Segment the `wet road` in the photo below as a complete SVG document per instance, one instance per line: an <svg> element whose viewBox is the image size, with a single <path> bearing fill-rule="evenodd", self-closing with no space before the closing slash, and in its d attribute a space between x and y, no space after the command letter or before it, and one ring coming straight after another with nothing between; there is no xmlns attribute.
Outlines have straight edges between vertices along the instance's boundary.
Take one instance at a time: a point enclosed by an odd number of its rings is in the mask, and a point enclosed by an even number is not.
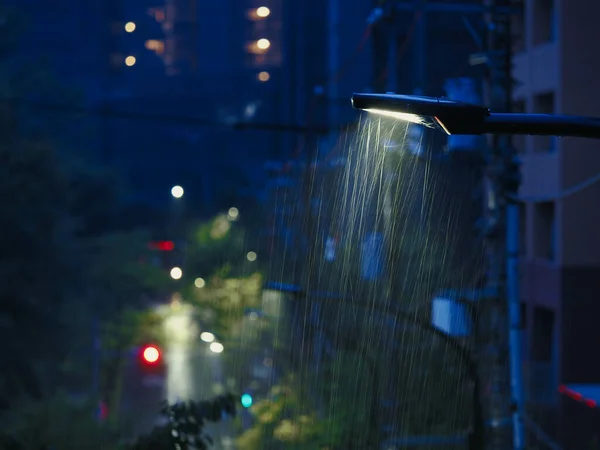
<svg viewBox="0 0 600 450"><path fill-rule="evenodd" d="M137 360L133 358L126 368L123 387L124 411L134 418L136 434L148 431L154 424L161 423L159 412L161 400L166 399L170 402L208 399L224 392L226 379L223 372L222 355L211 352L207 344L198 338L200 332L192 318L192 310L188 307L182 306L177 309L166 308L162 310L164 317L163 323L166 340L163 356L167 366L165 378L143 375ZM206 431L214 440L214 450L229 450L234 448L233 443L234 432L232 422L226 418L223 422L208 425Z"/></svg>

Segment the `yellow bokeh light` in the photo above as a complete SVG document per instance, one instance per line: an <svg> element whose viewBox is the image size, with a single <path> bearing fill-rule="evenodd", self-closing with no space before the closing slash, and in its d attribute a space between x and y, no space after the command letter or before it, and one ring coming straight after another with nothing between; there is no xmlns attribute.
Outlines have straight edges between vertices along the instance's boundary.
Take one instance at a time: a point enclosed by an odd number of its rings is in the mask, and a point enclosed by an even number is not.
<svg viewBox="0 0 600 450"><path fill-rule="evenodd" d="M270 74L264 70L257 75L258 80L262 82L265 82L269 80L270 78Z"/></svg>
<svg viewBox="0 0 600 450"><path fill-rule="evenodd" d="M269 16L270 14L270 10L268 7L262 6L256 9L256 15L259 17L264 18Z"/></svg>
<svg viewBox="0 0 600 450"><path fill-rule="evenodd" d="M136 64L136 58L133 56L127 56L125 59L125 64L130 67Z"/></svg>
<svg viewBox="0 0 600 450"><path fill-rule="evenodd" d="M260 38L256 43L256 45L259 49L264 50L268 49L269 48L271 44L269 40L264 38Z"/></svg>
<svg viewBox="0 0 600 450"><path fill-rule="evenodd" d="M124 27L126 32L131 33L136 30L136 24L133 22L127 22Z"/></svg>

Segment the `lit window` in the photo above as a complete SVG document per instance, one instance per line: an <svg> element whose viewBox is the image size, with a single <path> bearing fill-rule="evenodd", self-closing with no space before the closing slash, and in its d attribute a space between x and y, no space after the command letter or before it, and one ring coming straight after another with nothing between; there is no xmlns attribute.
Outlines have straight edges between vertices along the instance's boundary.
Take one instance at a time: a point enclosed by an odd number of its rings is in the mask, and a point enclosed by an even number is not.
<svg viewBox="0 0 600 450"><path fill-rule="evenodd" d="M136 64L136 58L133 56L127 56L125 59L125 64L130 67Z"/></svg>
<svg viewBox="0 0 600 450"><path fill-rule="evenodd" d="M136 30L136 24L133 22L127 22L124 27L126 32L131 33Z"/></svg>
<svg viewBox="0 0 600 450"><path fill-rule="evenodd" d="M270 74L264 70L257 75L258 80L262 82L265 82L269 80L270 78Z"/></svg>
<svg viewBox="0 0 600 450"><path fill-rule="evenodd" d="M256 42L256 45L259 49L264 50L268 49L270 46L271 45L269 40L264 38L260 39Z"/></svg>
<svg viewBox="0 0 600 450"><path fill-rule="evenodd" d="M146 40L145 45L146 49L154 51L158 54L163 54L165 49L165 46L163 41L159 40L151 39L153 40Z"/></svg>
<svg viewBox="0 0 600 450"><path fill-rule="evenodd" d="M269 16L270 14L270 9L264 6L262 6L256 9L256 15L261 18L265 18Z"/></svg>

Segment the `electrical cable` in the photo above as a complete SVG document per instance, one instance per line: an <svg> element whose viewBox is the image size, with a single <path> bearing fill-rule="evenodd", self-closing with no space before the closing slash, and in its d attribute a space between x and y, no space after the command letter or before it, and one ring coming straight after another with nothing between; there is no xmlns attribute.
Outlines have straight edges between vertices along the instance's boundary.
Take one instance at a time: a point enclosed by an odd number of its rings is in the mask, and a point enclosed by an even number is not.
<svg viewBox="0 0 600 450"><path fill-rule="evenodd" d="M509 196L510 199L516 201L526 203L542 203L561 200L574 195L592 186L600 181L600 172L582 182L575 185L563 191L559 194L554 196Z"/></svg>

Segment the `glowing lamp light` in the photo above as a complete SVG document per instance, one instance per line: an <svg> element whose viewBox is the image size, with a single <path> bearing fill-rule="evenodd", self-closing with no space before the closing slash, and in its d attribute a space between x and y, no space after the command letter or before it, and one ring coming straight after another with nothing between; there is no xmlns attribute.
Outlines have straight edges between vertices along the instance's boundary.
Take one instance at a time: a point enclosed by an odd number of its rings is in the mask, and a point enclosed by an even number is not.
<svg viewBox="0 0 600 450"><path fill-rule="evenodd" d="M160 356L160 352L159 351L156 347L152 346L147 346L143 351L142 356L145 362L151 364L155 363L159 360Z"/></svg>
<svg viewBox="0 0 600 450"><path fill-rule="evenodd" d="M171 195L175 198L179 199L180 198L184 195L184 190L181 186L177 185L171 188Z"/></svg>
<svg viewBox="0 0 600 450"><path fill-rule="evenodd" d="M264 71L260 71L262 72L258 73L257 77L260 82L265 82L269 81L270 77L270 76L269 72Z"/></svg>
<svg viewBox="0 0 600 450"><path fill-rule="evenodd" d="M252 262L256 261L257 257L257 256L256 252L252 251L251 251L247 253L246 257L248 261Z"/></svg>
<svg viewBox="0 0 600 450"><path fill-rule="evenodd" d="M260 50L265 50L269 48L271 44L269 40L265 38L260 38L256 43L257 48L262 49Z"/></svg>
<svg viewBox="0 0 600 450"><path fill-rule="evenodd" d="M251 395L246 393L245 393L241 396L240 400L241 404L244 408L248 408L252 406L253 403L253 399Z"/></svg>
<svg viewBox="0 0 600 450"><path fill-rule="evenodd" d="M214 342L215 338L214 334L209 332L203 332L200 334L200 338L203 342L210 343Z"/></svg>
<svg viewBox="0 0 600 450"><path fill-rule="evenodd" d="M600 118L550 114L506 113L494 113L487 107L440 98L410 95L357 93L352 96L352 104L354 108L389 117L438 129L449 135L469 135L494 134L559 136L600 138Z"/></svg>
<svg viewBox="0 0 600 450"><path fill-rule="evenodd" d="M178 267L173 267L170 271L170 275L172 279L177 280L181 279L183 274L182 269Z"/></svg>
<svg viewBox="0 0 600 450"><path fill-rule="evenodd" d="M237 208L233 207L231 207L228 212L228 219L232 221L234 221L238 219L239 215L239 211Z"/></svg>
<svg viewBox="0 0 600 450"><path fill-rule="evenodd" d="M224 347L221 343L217 342L212 342L209 347L210 351L211 351L214 353L219 354L223 352L224 351Z"/></svg>
<svg viewBox="0 0 600 450"><path fill-rule="evenodd" d="M261 18L265 18L269 16L270 14L270 9L267 7L263 6L256 8L256 15Z"/></svg>
<svg viewBox="0 0 600 450"><path fill-rule="evenodd" d="M125 59L125 64L129 67L131 67L135 65L136 63L136 58L133 56L127 56Z"/></svg>
<svg viewBox="0 0 600 450"><path fill-rule="evenodd" d="M126 32L130 33L134 32L136 28L136 24L133 22L127 22L124 27Z"/></svg>

